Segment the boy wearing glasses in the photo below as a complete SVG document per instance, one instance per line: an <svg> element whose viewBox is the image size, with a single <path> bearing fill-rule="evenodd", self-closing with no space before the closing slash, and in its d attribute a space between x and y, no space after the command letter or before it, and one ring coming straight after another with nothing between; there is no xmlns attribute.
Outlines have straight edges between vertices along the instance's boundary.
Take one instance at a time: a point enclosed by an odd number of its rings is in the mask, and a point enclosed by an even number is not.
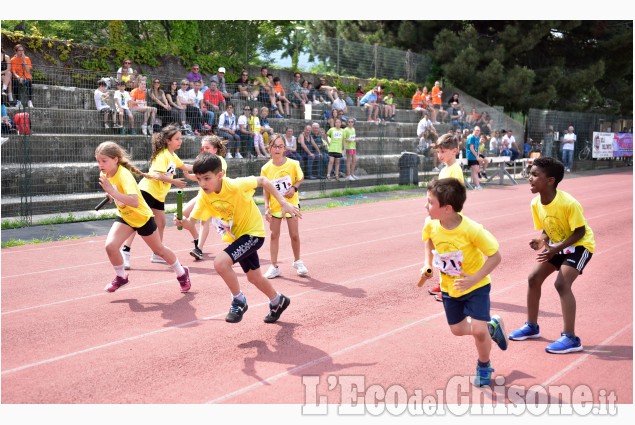
<svg viewBox="0 0 635 425"><path fill-rule="evenodd" d="M289 298L276 291L270 281L263 276L257 251L264 244L265 231L263 218L253 198L256 188L261 187L273 196L280 203L282 213L301 218L300 210L288 202L267 178L254 176L232 179L225 176L220 158L213 154L201 153L193 163L193 171L198 181L200 188L196 203L190 216L182 220L174 219L176 226L192 227L190 221L212 219L212 224L223 240L230 244L216 256L214 262L215 270L228 287L232 296L231 306L225 320L230 323L239 323L248 309L247 299L243 293L236 273L233 269L234 263L239 263L249 282L269 298L269 314L263 318L265 323L275 323L290 304Z"/></svg>

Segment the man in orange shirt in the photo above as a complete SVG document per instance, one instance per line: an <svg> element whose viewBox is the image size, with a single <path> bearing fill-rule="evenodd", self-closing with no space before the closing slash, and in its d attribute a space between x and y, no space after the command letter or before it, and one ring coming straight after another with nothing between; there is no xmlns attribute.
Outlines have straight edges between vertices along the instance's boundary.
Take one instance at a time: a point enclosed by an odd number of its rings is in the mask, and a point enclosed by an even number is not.
<svg viewBox="0 0 635 425"><path fill-rule="evenodd" d="M438 119L442 120L447 117L448 113L443 110L442 103L442 92L439 81L435 81L434 87L432 88L431 95L433 108L436 110L436 116L437 120L432 124L439 124Z"/></svg>
<svg viewBox="0 0 635 425"><path fill-rule="evenodd" d="M17 98L16 106L21 108L20 95L21 89L25 87L28 97L28 107L33 109L32 96L32 77L31 73L32 67L31 61L29 57L25 56L24 50L24 46L18 43L15 47L15 54L11 59L12 83L13 87L17 94L16 98Z"/></svg>

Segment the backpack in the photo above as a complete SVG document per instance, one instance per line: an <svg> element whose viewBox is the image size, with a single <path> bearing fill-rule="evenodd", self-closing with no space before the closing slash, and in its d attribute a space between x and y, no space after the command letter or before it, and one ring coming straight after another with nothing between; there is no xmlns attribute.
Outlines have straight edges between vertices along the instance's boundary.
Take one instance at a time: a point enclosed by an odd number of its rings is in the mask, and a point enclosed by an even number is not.
<svg viewBox="0 0 635 425"><path fill-rule="evenodd" d="M30 114L26 112L21 113L14 114L14 121L15 127L19 134L26 135L31 135L31 129Z"/></svg>

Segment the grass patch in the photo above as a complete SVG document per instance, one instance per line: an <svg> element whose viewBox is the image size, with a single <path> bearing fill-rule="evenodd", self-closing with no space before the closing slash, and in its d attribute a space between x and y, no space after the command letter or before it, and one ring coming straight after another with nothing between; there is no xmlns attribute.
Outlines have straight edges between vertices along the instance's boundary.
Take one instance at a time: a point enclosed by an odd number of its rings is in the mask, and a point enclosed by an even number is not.
<svg viewBox="0 0 635 425"><path fill-rule="evenodd" d="M19 239L11 239L5 242L0 243L0 248L7 248L26 245L37 244L51 242L67 240L75 240L80 239L80 237L72 236L63 236L65 237L54 238L50 237L42 239L32 239L27 241Z"/></svg>
<svg viewBox="0 0 635 425"><path fill-rule="evenodd" d="M62 224L82 222L91 221L106 220L115 218L115 213L103 213L98 215L79 217L81 216L76 216L69 212L67 215L58 215L40 220L32 224L32 226ZM11 219L2 221L1 228L3 230L15 229L19 228L30 227L25 219L19 218L17 219Z"/></svg>

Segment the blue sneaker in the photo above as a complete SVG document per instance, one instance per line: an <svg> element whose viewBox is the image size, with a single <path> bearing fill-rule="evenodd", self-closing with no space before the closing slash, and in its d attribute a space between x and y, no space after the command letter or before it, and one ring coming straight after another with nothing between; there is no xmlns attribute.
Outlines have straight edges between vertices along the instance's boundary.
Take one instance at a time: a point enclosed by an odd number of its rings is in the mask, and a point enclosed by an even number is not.
<svg viewBox="0 0 635 425"><path fill-rule="evenodd" d="M503 351L507 349L507 340L506 333L504 327L503 319L499 315L495 315L491 317L491 321L487 322L488 330L492 340L497 344L499 348Z"/></svg>
<svg viewBox="0 0 635 425"><path fill-rule="evenodd" d="M491 362L488 362L487 367L482 367L477 364L475 377L474 378L474 385L479 387L486 386L490 385L491 381L491 375L494 370L491 366Z"/></svg>
<svg viewBox="0 0 635 425"><path fill-rule="evenodd" d="M573 352L582 351L583 349L580 338L574 335L567 334L563 332L558 340L548 345L545 349L548 353L563 354Z"/></svg>
<svg viewBox="0 0 635 425"><path fill-rule="evenodd" d="M509 334L509 339L512 340L521 341L526 339L535 338L539 338L541 335L539 329L539 325L526 322L524 326L514 331Z"/></svg>
<svg viewBox="0 0 635 425"><path fill-rule="evenodd" d="M226 322L233 323L237 323L241 321L244 313L248 310L248 306L245 297L244 302L238 301L240 300L233 298L230 309L228 314L225 318Z"/></svg>

